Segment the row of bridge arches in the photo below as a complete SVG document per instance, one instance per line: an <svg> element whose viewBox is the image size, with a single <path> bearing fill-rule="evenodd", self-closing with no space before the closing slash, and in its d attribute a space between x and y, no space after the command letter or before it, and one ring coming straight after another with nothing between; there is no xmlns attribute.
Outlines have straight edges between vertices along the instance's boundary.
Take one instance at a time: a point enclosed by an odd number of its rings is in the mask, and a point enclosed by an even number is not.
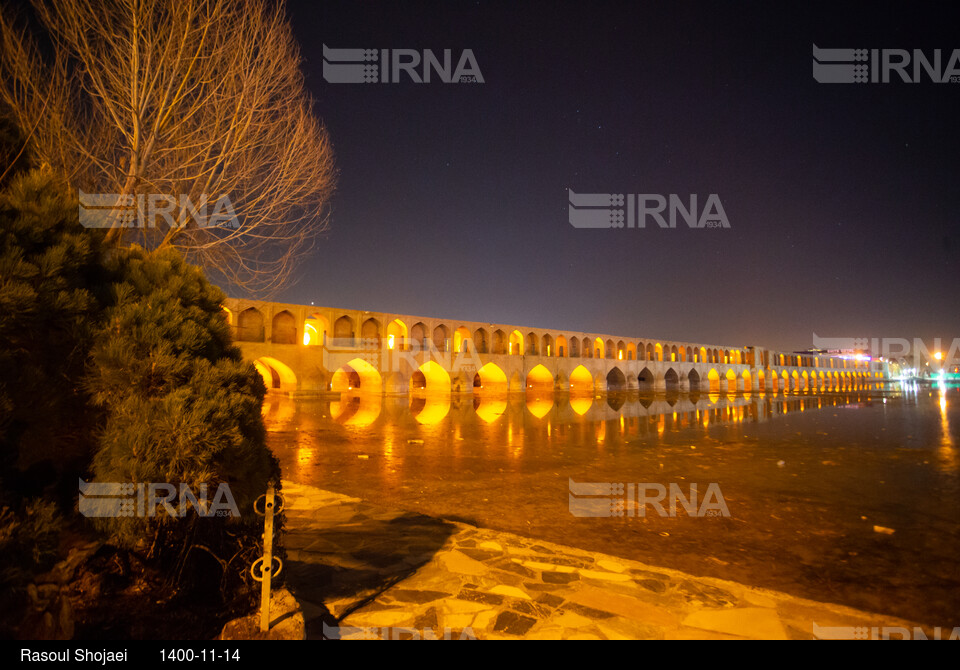
<svg viewBox="0 0 960 670"><path fill-rule="evenodd" d="M360 339L381 341L385 337L388 348L402 350L434 348L440 351L464 352L471 348L478 353L614 359L729 364L749 363L750 351L663 344L658 342L640 342L584 337L544 334L511 330L479 328L471 330L463 326L453 328L440 324L432 328L419 321L410 326L400 319L395 319L384 325L374 317L367 318L358 325L350 315L342 315L332 323L318 312L305 319L302 334L298 334L295 316L288 310L283 310L273 315L270 342L277 344L323 345L332 337L339 341ZM266 333L264 315L255 307L249 307L235 316L226 307L227 318L235 328L236 340L244 342L264 342Z"/></svg>
<svg viewBox="0 0 960 670"><path fill-rule="evenodd" d="M454 377L435 361L425 362L406 379L397 373L388 373L386 378L372 365L360 358L355 358L333 372L329 389L333 392L354 392L391 393L411 391L442 392L471 389L474 393L485 392L497 394L515 391L525 391L541 394L564 390L573 393L592 393L599 390L613 391L651 391L661 388L668 392L682 389L726 392L749 391L754 388L751 370L747 369L738 374L730 367L722 374L712 367L704 380L696 369L683 372L670 366L659 378L652 369L645 367L635 376L624 373L618 366L596 377L582 365L575 368L568 377L563 371L555 375L542 365L537 365L522 379L517 371L509 377L496 363L488 363L471 375L461 373ZM851 388L871 380L868 373L817 371L760 370L756 371L758 388L779 391ZM297 391L297 379L294 371L274 357L261 357L253 363L263 378L267 388L288 391Z"/></svg>

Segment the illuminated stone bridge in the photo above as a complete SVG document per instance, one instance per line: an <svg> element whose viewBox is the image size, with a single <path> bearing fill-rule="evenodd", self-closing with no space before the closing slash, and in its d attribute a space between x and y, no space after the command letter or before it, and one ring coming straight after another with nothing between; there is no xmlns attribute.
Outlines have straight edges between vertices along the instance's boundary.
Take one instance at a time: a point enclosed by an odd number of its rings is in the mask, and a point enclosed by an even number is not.
<svg viewBox="0 0 960 670"><path fill-rule="evenodd" d="M375 393L405 393L416 390L466 393L515 391L589 393L626 391L677 392L681 391L726 392L847 390L889 379L888 363L841 356L778 352L754 346L731 347L712 344L617 336L602 333L565 331L407 315L235 299L228 299L223 306L243 354L256 365L270 389L291 393L314 393L356 391Z"/></svg>

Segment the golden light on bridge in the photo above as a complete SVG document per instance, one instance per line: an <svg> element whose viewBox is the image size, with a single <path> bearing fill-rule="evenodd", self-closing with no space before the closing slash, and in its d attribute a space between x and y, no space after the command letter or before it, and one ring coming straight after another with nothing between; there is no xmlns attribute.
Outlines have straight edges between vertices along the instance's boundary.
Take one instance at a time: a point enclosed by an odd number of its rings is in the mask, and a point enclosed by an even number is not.
<svg viewBox="0 0 960 670"><path fill-rule="evenodd" d="M493 363L488 363L479 369L475 375L474 382L474 386L475 392L482 390L483 392L500 393L506 393L508 389L508 381L506 375L500 367Z"/></svg>
<svg viewBox="0 0 960 670"><path fill-rule="evenodd" d="M537 365L528 373L526 382L528 390L540 393L552 393L554 386L554 379L552 374L542 365Z"/></svg>
<svg viewBox="0 0 960 670"><path fill-rule="evenodd" d="M382 379L380 373L369 363L359 358L355 358L339 368L333 375L331 383L331 391L342 393L346 391L361 390L371 393L379 393L382 388Z"/></svg>

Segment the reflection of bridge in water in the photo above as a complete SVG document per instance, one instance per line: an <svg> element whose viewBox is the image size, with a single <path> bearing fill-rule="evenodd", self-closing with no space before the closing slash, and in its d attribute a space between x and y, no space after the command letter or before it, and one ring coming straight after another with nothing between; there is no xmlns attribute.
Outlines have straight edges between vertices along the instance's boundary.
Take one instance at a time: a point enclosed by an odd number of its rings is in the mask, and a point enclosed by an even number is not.
<svg viewBox="0 0 960 670"><path fill-rule="evenodd" d="M378 394L352 392L343 394L339 399L318 400L323 406L313 413L348 427L367 427L379 422L401 425L408 417L423 425L435 425L447 420L463 425L476 420L489 425L507 416L507 424L527 420L548 424L595 424L616 423L614 430L637 434L678 430L686 428L706 428L712 425L764 421L783 415L846 405L869 400L868 388L861 392L823 395L813 393L790 395L768 393L645 395L633 393L610 393L596 397L591 395L579 396L562 393L546 396L507 394L476 394L472 397L455 394L415 393L408 398ZM280 430L289 422L296 421L299 428L306 428L309 420L297 415L297 403L281 396L272 396L264 403L264 414L269 426Z"/></svg>
<svg viewBox="0 0 960 670"><path fill-rule="evenodd" d="M230 299L224 305L236 339L246 357L254 361L268 388L290 393L352 392L358 390L372 394L417 392L466 393L526 391L541 395L558 391L572 394L629 391L724 393L728 392L849 390L889 380L888 363L840 356L779 352L755 346L733 347L687 342L618 337L600 333L563 331L385 313Z"/></svg>

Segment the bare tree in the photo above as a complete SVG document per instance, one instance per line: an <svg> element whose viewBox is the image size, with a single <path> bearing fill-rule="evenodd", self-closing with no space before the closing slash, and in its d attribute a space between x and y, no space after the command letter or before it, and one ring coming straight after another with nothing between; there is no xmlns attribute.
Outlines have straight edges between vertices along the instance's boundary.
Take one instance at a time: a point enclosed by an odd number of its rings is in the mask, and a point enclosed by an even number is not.
<svg viewBox="0 0 960 670"><path fill-rule="evenodd" d="M304 86L299 53L281 2L265 0L33 0L40 38L33 37L8 14L0 13L0 94L32 141L36 159L58 168L72 186L86 192L121 195L164 194L187 197L194 206L226 196L239 225L192 226L189 207L172 207L173 226L127 228L116 219L107 235L116 244L138 242L147 247L177 246L193 261L250 290L266 294L290 281L298 260L310 251L327 224L327 206L336 178L329 136L311 109L313 103Z"/></svg>

